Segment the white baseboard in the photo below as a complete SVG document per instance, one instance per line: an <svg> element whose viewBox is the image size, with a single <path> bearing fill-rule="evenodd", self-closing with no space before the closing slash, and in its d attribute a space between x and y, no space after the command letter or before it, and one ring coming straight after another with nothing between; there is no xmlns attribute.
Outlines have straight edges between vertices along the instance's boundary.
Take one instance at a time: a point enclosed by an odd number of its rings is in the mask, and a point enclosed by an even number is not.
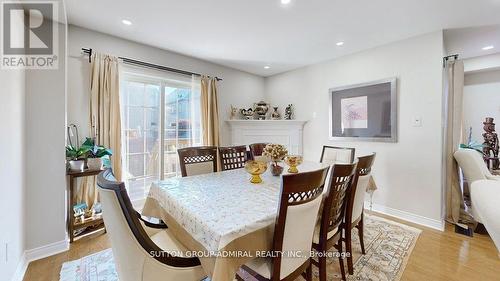
<svg viewBox="0 0 500 281"><path fill-rule="evenodd" d="M27 262L28 261L29 262L44 258L50 256L69 250L69 241L67 240L64 240L57 242L40 247L33 249L27 250L25 253Z"/></svg>
<svg viewBox="0 0 500 281"><path fill-rule="evenodd" d="M24 277L27 268L30 262L61 253L69 250L69 240L63 240L58 242L57 242L40 247L28 250L24 252L19 262L14 275L11 281L22 281Z"/></svg>
<svg viewBox="0 0 500 281"><path fill-rule="evenodd" d="M25 273L29 264L26 259L25 253L23 253L18 264L15 272L13 277L12 277L11 281L23 281Z"/></svg>
<svg viewBox="0 0 500 281"><path fill-rule="evenodd" d="M403 220L420 225L441 231L445 231L444 230L445 225L444 220L437 220L418 215L404 211L373 203L372 207L372 211L381 213L390 216ZM370 202L365 202L365 208L369 210L368 206L370 206Z"/></svg>

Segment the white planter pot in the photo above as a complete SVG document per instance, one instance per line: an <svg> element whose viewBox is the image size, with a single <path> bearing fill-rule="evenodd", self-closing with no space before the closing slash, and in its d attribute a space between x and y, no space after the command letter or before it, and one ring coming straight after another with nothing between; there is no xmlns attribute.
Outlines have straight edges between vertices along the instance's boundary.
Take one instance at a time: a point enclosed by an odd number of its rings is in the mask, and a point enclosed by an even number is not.
<svg viewBox="0 0 500 281"><path fill-rule="evenodd" d="M85 161L83 160L70 160L69 162L71 172L72 171L84 171Z"/></svg>
<svg viewBox="0 0 500 281"><path fill-rule="evenodd" d="M103 162L101 158L88 158L87 161L87 165L89 170L101 170L103 166Z"/></svg>

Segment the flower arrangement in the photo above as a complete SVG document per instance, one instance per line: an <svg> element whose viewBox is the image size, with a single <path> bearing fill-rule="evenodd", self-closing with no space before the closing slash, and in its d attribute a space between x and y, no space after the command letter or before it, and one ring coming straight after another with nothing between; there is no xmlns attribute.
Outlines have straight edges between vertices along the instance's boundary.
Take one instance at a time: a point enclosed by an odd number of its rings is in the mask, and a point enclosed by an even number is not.
<svg viewBox="0 0 500 281"><path fill-rule="evenodd" d="M267 144L264 149L262 155L268 157L271 161L272 162L271 167L271 171L273 175L277 176L281 174L283 170L283 167L279 166L277 162L281 162L288 153L286 147L280 144Z"/></svg>
<svg viewBox="0 0 500 281"><path fill-rule="evenodd" d="M287 149L283 145L279 144L267 144L264 149L262 155L270 158L272 162L278 162L283 160L283 159L288 153Z"/></svg>

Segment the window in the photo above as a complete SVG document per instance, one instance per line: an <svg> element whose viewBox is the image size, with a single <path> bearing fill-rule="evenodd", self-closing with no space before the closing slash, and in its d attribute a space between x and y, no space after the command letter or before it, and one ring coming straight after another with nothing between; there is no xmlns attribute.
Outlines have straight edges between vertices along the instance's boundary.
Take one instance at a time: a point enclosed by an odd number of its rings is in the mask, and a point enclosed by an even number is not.
<svg viewBox="0 0 500 281"><path fill-rule="evenodd" d="M182 76L152 73L147 73L135 71L125 71L121 76L122 121L124 160L123 175L131 200L136 202L144 199L147 195L150 186L153 181L170 177L180 176L180 171L177 153L177 149L185 147L201 145L201 131L200 96L198 85L197 80Z"/></svg>

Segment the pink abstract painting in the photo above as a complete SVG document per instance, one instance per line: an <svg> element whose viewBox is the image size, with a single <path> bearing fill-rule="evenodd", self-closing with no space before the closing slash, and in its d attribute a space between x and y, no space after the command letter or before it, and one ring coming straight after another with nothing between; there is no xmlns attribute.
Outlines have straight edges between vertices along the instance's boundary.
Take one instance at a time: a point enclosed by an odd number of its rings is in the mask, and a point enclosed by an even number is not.
<svg viewBox="0 0 500 281"><path fill-rule="evenodd" d="M368 117L367 104L367 96L358 96L360 97L347 98L341 99L342 121L342 129L357 128L368 128L367 117Z"/></svg>

